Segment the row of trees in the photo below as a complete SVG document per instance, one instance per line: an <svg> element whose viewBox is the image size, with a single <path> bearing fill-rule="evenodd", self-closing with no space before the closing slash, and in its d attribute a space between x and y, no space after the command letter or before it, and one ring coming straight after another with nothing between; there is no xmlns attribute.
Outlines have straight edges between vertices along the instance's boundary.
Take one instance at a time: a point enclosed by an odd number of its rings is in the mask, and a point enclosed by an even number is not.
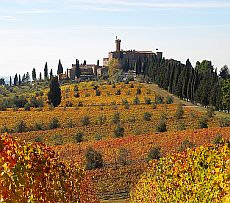
<svg viewBox="0 0 230 203"><path fill-rule="evenodd" d="M32 80L35 81L47 81L54 77L53 71L52 69L48 70L48 66L47 61L45 64L43 78L41 71L39 74L39 78L38 76L35 68L32 69ZM15 74L14 78L10 77L10 86L15 85L13 86L25 84L29 82L31 78L29 72L28 72L22 76L22 78L20 74ZM81 72L80 67L80 63L78 59L76 59L76 63L75 76L78 78L80 78ZM58 64L57 75L63 74L64 71L63 66L61 62L61 60L59 60ZM0 85L5 85L5 83L4 79L0 79ZM85 59L82 65L86 65L86 62ZM99 59L97 62L97 63L99 67Z"/></svg>
<svg viewBox="0 0 230 203"><path fill-rule="evenodd" d="M32 74L31 74L33 82L34 81L47 81L53 78L54 76L53 71L51 68L49 73L47 61L44 68L44 72L43 77L41 71L39 74L39 78L38 76L35 68L32 69ZM30 82L31 78L29 72L28 72L22 76L19 74L15 74L14 78L10 77L10 86L19 86L27 83ZM62 60L59 60L57 74L62 74L63 72L63 67L61 61ZM5 80L3 79L0 80L0 85L5 85Z"/></svg>
<svg viewBox="0 0 230 203"><path fill-rule="evenodd" d="M193 67L188 59L185 64L181 63L182 62L171 59L164 59L160 60L155 56L153 57L147 57L144 59L139 59L135 62L133 66L124 66L123 69L128 70L132 69L136 71L137 75L144 75L146 80L152 81L158 84L162 88L177 96L181 99L187 100L193 102L191 103L200 104L205 107L212 106L216 108L216 110L225 110L230 111L230 72L228 66L224 66L220 71L219 76L216 70L213 66L211 61L205 60L201 62L197 61L195 68ZM119 69L112 69L117 71Z"/></svg>

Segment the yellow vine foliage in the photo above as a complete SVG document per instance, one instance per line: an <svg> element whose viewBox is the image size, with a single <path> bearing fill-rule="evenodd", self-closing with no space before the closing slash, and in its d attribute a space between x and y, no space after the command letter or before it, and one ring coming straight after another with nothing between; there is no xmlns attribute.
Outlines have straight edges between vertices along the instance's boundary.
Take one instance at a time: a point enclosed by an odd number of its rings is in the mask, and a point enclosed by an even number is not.
<svg viewBox="0 0 230 203"><path fill-rule="evenodd" d="M30 202L48 202L52 203L63 202L84 202L80 199L87 199L82 197L85 194L80 194L81 189L85 190L82 182L86 172L76 164L64 162L54 153L54 151L44 145L40 144L20 143L16 141L11 137L7 135L1 135L0 138L0 202L13 202L17 203Z"/></svg>
<svg viewBox="0 0 230 203"><path fill-rule="evenodd" d="M131 203L138 202L144 203L159 202L179 202L184 203L197 202L222 202L226 203L229 202L230 194L230 144L228 143L223 145L214 145L202 146L196 149L189 149L185 152L180 154L173 154L165 158L160 159L158 163L153 163L153 168L142 176L138 184L133 189L131 193Z"/></svg>

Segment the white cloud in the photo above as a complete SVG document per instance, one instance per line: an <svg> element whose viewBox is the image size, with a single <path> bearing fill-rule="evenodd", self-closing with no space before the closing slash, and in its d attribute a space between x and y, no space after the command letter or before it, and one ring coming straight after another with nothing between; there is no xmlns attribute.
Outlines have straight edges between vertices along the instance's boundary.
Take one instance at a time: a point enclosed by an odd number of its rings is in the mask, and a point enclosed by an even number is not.
<svg viewBox="0 0 230 203"><path fill-rule="evenodd" d="M41 14L56 13L61 13L65 11L57 10L41 9L31 9L33 10L29 10L19 11L15 13L18 14Z"/></svg>
<svg viewBox="0 0 230 203"><path fill-rule="evenodd" d="M10 16L6 15L4 16L0 16L0 21L14 21L18 19L14 16Z"/></svg>
<svg viewBox="0 0 230 203"><path fill-rule="evenodd" d="M89 4L97 6L98 4L106 6L124 6L135 7L154 8L163 8L167 9L174 8L202 8L206 9L211 8L230 8L230 2L222 1L192 1L194 2L188 1L153 1L155 0L150 1L146 1L126 0L122 0L124 1L118 0L70 0L65 1L67 2L85 4Z"/></svg>

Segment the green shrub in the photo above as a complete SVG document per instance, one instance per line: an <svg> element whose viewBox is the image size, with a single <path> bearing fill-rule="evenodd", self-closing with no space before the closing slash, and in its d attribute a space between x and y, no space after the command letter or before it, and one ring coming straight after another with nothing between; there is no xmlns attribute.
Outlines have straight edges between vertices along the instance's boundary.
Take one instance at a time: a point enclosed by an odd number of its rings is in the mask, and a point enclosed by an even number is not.
<svg viewBox="0 0 230 203"><path fill-rule="evenodd" d="M123 101L122 99L122 104L123 104L125 109L129 109L130 107L130 106L127 100L125 98Z"/></svg>
<svg viewBox="0 0 230 203"><path fill-rule="evenodd" d="M145 112L143 118L145 121L151 121L152 115L153 114L149 112Z"/></svg>
<svg viewBox="0 0 230 203"><path fill-rule="evenodd" d="M152 102L150 98L146 98L145 96L144 101L145 99L145 104L151 104Z"/></svg>
<svg viewBox="0 0 230 203"><path fill-rule="evenodd" d="M53 118L52 118L49 124L49 129L55 129L60 127L59 120L55 117Z"/></svg>
<svg viewBox="0 0 230 203"><path fill-rule="evenodd" d="M36 97L32 97L30 100L30 106L35 108L44 107L44 103L42 99L42 98L37 99Z"/></svg>
<svg viewBox="0 0 230 203"><path fill-rule="evenodd" d="M86 169L89 170L100 168L104 167L103 166L103 160L102 155L98 152L92 149L94 148L91 147L89 148L88 148L85 155L86 161Z"/></svg>
<svg viewBox="0 0 230 203"><path fill-rule="evenodd" d="M162 112L160 115L160 120L167 120L168 118L168 116L166 112Z"/></svg>
<svg viewBox="0 0 230 203"><path fill-rule="evenodd" d="M195 144L194 144L188 140L187 139L183 141L180 146L178 150L181 152L187 149L187 148L191 148L195 147Z"/></svg>
<svg viewBox="0 0 230 203"><path fill-rule="evenodd" d="M124 135L124 128L122 126L118 125L115 127L114 133L114 137L117 138L125 136Z"/></svg>
<svg viewBox="0 0 230 203"><path fill-rule="evenodd" d="M112 122L115 124L121 123L120 122L120 113L116 112L116 114L115 112L112 118Z"/></svg>
<svg viewBox="0 0 230 203"><path fill-rule="evenodd" d="M78 143L83 142L84 134L82 132L78 132L74 137L75 142Z"/></svg>
<svg viewBox="0 0 230 203"><path fill-rule="evenodd" d="M98 133L96 133L95 138L96 141L102 140L103 136L102 134Z"/></svg>
<svg viewBox="0 0 230 203"><path fill-rule="evenodd" d="M124 105L128 104L128 103L127 99L122 99L122 105Z"/></svg>
<svg viewBox="0 0 230 203"><path fill-rule="evenodd" d="M204 116L200 118L198 122L198 128L203 129L204 128L208 128L208 118L205 116Z"/></svg>
<svg viewBox="0 0 230 203"><path fill-rule="evenodd" d="M161 148L159 147L153 147L149 152L147 156L147 160L148 162L154 159L158 159L157 160L161 158L162 154L161 156Z"/></svg>
<svg viewBox="0 0 230 203"><path fill-rule="evenodd" d="M178 123L177 130L181 131L186 130L186 127L184 122L180 120L179 122L178 120Z"/></svg>
<svg viewBox="0 0 230 203"><path fill-rule="evenodd" d="M36 136L34 139L34 141L38 143L42 143L43 142L43 138L40 136Z"/></svg>
<svg viewBox="0 0 230 203"><path fill-rule="evenodd" d="M210 118L211 118L215 115L215 111L213 107L208 107L206 114L207 117Z"/></svg>
<svg viewBox="0 0 230 203"><path fill-rule="evenodd" d="M24 97L26 96L19 96L21 97L15 96L12 101L14 105L15 105L19 108L24 108L24 107L28 102L28 100Z"/></svg>
<svg viewBox="0 0 230 203"><path fill-rule="evenodd" d="M175 101L174 100L172 96L167 96L166 98L166 102L167 104L171 104Z"/></svg>
<svg viewBox="0 0 230 203"><path fill-rule="evenodd" d="M167 126L165 120L166 119L160 119L160 120L156 127L156 132L166 132L167 130Z"/></svg>
<svg viewBox="0 0 230 203"><path fill-rule="evenodd" d="M11 131L4 125L2 129L1 128L1 133L9 133Z"/></svg>
<svg viewBox="0 0 230 203"><path fill-rule="evenodd" d="M136 93L136 95L141 95L141 89L142 88L138 87Z"/></svg>
<svg viewBox="0 0 230 203"><path fill-rule="evenodd" d="M140 101L138 97L135 97L133 101L134 106L135 105L139 105L140 103Z"/></svg>
<svg viewBox="0 0 230 203"><path fill-rule="evenodd" d="M224 118L220 118L219 121L220 127L230 127L230 118L226 118L228 117Z"/></svg>
<svg viewBox="0 0 230 203"><path fill-rule="evenodd" d="M43 130L44 129L43 124L42 122L36 122L34 126L34 130L37 131Z"/></svg>
<svg viewBox="0 0 230 203"><path fill-rule="evenodd" d="M88 126L90 123L90 118L88 116L84 116L81 118L81 122L83 126Z"/></svg>
<svg viewBox="0 0 230 203"><path fill-rule="evenodd" d="M26 111L30 111L30 104L28 103L26 103L24 107L25 112Z"/></svg>
<svg viewBox="0 0 230 203"><path fill-rule="evenodd" d="M97 120L97 124L101 125L100 126L104 124L105 123L107 119L106 116L99 116Z"/></svg>
<svg viewBox="0 0 230 203"><path fill-rule="evenodd" d="M184 113L183 107L181 103L180 103L177 108L175 115L176 120L177 119L181 119L183 117Z"/></svg>
<svg viewBox="0 0 230 203"><path fill-rule="evenodd" d="M97 89L96 90L96 96L101 96L101 91Z"/></svg>
<svg viewBox="0 0 230 203"><path fill-rule="evenodd" d="M163 104L164 102L163 101L163 97L159 95L158 94L155 98L155 103L158 104Z"/></svg>
<svg viewBox="0 0 230 203"><path fill-rule="evenodd" d="M22 120L18 122L15 127L15 131L18 133L26 132L27 131L27 127L24 121L23 122Z"/></svg>
<svg viewBox="0 0 230 203"><path fill-rule="evenodd" d="M0 111L5 111L6 110L6 106L3 102L3 101L0 100Z"/></svg>

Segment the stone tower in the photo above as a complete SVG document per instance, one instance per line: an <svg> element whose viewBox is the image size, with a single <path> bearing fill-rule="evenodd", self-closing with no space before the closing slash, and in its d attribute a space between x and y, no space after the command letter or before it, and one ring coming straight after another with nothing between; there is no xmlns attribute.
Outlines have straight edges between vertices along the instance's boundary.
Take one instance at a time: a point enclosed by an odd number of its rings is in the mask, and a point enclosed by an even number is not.
<svg viewBox="0 0 230 203"><path fill-rule="evenodd" d="M117 35L116 37L116 41L115 39L116 47L116 52L120 52L121 50L121 40L117 38Z"/></svg>

